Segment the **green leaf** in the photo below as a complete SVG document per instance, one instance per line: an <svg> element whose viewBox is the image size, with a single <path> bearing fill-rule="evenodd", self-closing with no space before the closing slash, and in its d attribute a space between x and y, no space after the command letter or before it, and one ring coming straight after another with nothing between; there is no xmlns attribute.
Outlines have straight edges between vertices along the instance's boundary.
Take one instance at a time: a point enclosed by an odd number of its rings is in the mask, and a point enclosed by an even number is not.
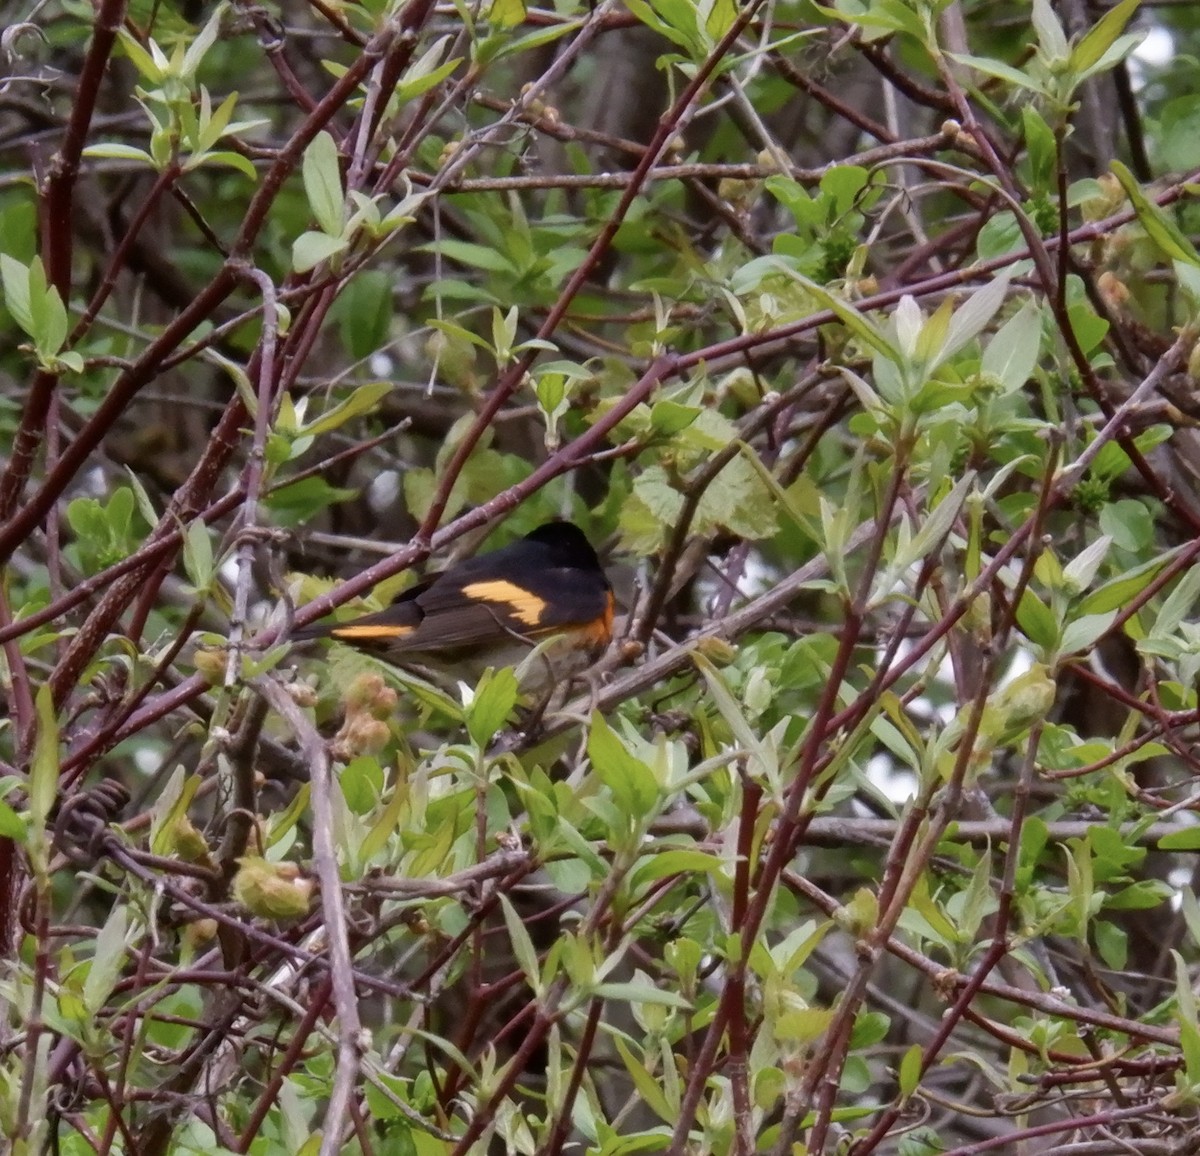
<svg viewBox="0 0 1200 1156"><path fill-rule="evenodd" d="M105 513L112 539L118 542L128 541L135 501L132 490L124 485L114 490L106 508Z"/></svg>
<svg viewBox="0 0 1200 1156"><path fill-rule="evenodd" d="M546 424L546 443L548 448L555 448L559 442L558 427L558 420L568 409L568 389L567 378L563 373L549 372L543 366L536 379L535 393Z"/></svg>
<svg viewBox="0 0 1200 1156"><path fill-rule="evenodd" d="M1180 287L1188 297L1190 307L1193 312L1200 312L1200 268L1184 262L1174 261L1173 266L1175 275ZM1198 156L1196 164L1200 164L1200 156ZM1196 131L1200 134L1200 123ZM1194 165L1184 167L1196 167Z"/></svg>
<svg viewBox="0 0 1200 1156"><path fill-rule="evenodd" d="M83 151L83 156L92 158L130 160L146 164L151 167L155 167L153 160L149 153L142 149L120 143L113 142L88 146Z"/></svg>
<svg viewBox="0 0 1200 1156"><path fill-rule="evenodd" d="M891 361L899 363L902 359L899 353L889 340L881 327L842 298L836 296L821 285L800 273L787 261L777 256L772 255L756 258L734 271L730 284L731 291L740 297L756 292L766 276L776 274L793 281L802 286L819 305L831 311L857 337L867 346Z"/></svg>
<svg viewBox="0 0 1200 1156"><path fill-rule="evenodd" d="M334 487L323 478L312 476L290 484L272 492L264 502L282 526L297 526L309 521L314 515L334 504L357 497L359 490Z"/></svg>
<svg viewBox="0 0 1200 1156"><path fill-rule="evenodd" d="M393 784L391 792L386 804L373 823L359 846L359 858L362 863L367 864L384 849L388 841L399 829L401 821L409 804L409 794L403 784L405 780L401 779Z"/></svg>
<svg viewBox="0 0 1200 1156"><path fill-rule="evenodd" d="M323 232L331 238L341 238L344 221L344 198L337 146L329 132L321 131L313 140L305 151L302 163L302 177L307 198L314 217Z"/></svg>
<svg viewBox="0 0 1200 1156"><path fill-rule="evenodd" d="M655 1113L665 1122L674 1124L679 1114L668 1103L658 1082L655 1078L647 1062L635 1056L630 1047L618 1032L613 1034L613 1041L639 1096L640 1101Z"/></svg>
<svg viewBox="0 0 1200 1156"><path fill-rule="evenodd" d="M669 4L657 3L652 6L643 0L626 0L625 6L635 17L654 31L681 48L690 55L695 56L699 54L701 47L696 37L694 11L690 22L685 20L683 29L678 26L674 6Z"/></svg>
<svg viewBox="0 0 1200 1156"><path fill-rule="evenodd" d="M1200 1084L1200 1028L1197 1023L1197 1013L1195 997L1192 989L1190 972L1180 953L1172 948L1171 953L1175 963L1177 1016L1181 1043L1188 1082L1193 1086Z"/></svg>
<svg viewBox="0 0 1200 1156"><path fill-rule="evenodd" d="M59 729L49 685L45 683L37 690L36 703L37 730L30 772L28 812L31 836L39 838L44 833L47 820L56 799L60 766L59 757Z"/></svg>
<svg viewBox="0 0 1200 1156"><path fill-rule="evenodd" d="M1197 901L1194 891L1190 886L1186 885L1182 888L1180 895L1181 904L1180 909L1194 944L1200 945L1200 905Z"/></svg>
<svg viewBox="0 0 1200 1156"><path fill-rule="evenodd" d="M171 853L176 825L187 813L189 807L201 783L200 776L187 777L184 767L180 765L174 769L159 794L152 807L149 840L150 849L155 855L164 856Z"/></svg>
<svg viewBox="0 0 1200 1156"><path fill-rule="evenodd" d="M347 806L355 815L366 815L372 812L378 802L383 785L383 771L377 759L369 756L360 756L348 762L338 775L338 782Z"/></svg>
<svg viewBox="0 0 1200 1156"><path fill-rule="evenodd" d="M351 357L360 360L381 349L389 339L393 314L392 278L381 269L364 269L357 273L341 293L335 307L335 314L339 322L342 340Z"/></svg>
<svg viewBox="0 0 1200 1156"><path fill-rule="evenodd" d="M350 190L348 194L348 219L342 229L342 235L347 238L354 236L361 230L366 232L370 236L375 236L381 222L380 195L368 196L358 190Z"/></svg>
<svg viewBox="0 0 1200 1156"><path fill-rule="evenodd" d="M1164 880L1142 878L1110 895L1105 903L1105 908L1111 910L1146 910L1158 907L1175 895L1174 889Z"/></svg>
<svg viewBox="0 0 1200 1156"><path fill-rule="evenodd" d="M132 469L126 466L126 472L130 483L131 491L134 497L141 516L148 526L155 526L158 520L158 516L150 496L141 482Z"/></svg>
<svg viewBox="0 0 1200 1156"><path fill-rule="evenodd" d="M8 838L23 843L27 836L27 827L25 817L19 814L7 803L0 801L0 837Z"/></svg>
<svg viewBox="0 0 1200 1156"><path fill-rule="evenodd" d="M1024 238L1016 218L1011 211L1005 210L988 217L979 232L976 242L977 257L982 261L991 261L1014 253L1024 247Z"/></svg>
<svg viewBox="0 0 1200 1156"><path fill-rule="evenodd" d="M166 128L158 128L151 134L150 145L150 154L155 168L161 171L174 159L174 142L171 134Z"/></svg>
<svg viewBox="0 0 1200 1156"><path fill-rule="evenodd" d="M1040 309L1031 301L1026 301L1016 314L1001 326L984 351L981 364L981 372L999 379L1006 393L1015 393L1023 387L1032 375L1039 356L1042 332Z"/></svg>
<svg viewBox="0 0 1200 1156"><path fill-rule="evenodd" d="M720 857L706 852L687 849L668 849L654 854L639 866L634 876L639 887L659 879L674 875L687 875L699 872L718 877L724 876L727 865Z"/></svg>
<svg viewBox="0 0 1200 1156"><path fill-rule="evenodd" d="M303 425L299 432L306 436L314 437L339 428L354 418L374 412L380 403L393 389L392 383L383 381L364 384L354 389L350 395L310 423ZM336 491L348 495L352 491Z"/></svg>
<svg viewBox="0 0 1200 1156"><path fill-rule="evenodd" d="M960 941L966 943L974 940L985 918L996 910L997 902L991 888L991 863L988 856L982 855L972 874L970 882L966 890L953 897L953 909L957 908L959 918L957 922Z"/></svg>
<svg viewBox="0 0 1200 1156"><path fill-rule="evenodd" d="M499 61L507 57L533 51L569 35L573 35L583 24L583 20L562 20L520 35L503 37L501 45L495 55L495 60Z"/></svg>
<svg viewBox="0 0 1200 1156"><path fill-rule="evenodd" d="M778 771L777 761L763 742L741 706L734 697L717 667L700 653L694 653L691 658L704 677L713 703L732 732L735 740L753 759L768 776L774 778Z"/></svg>
<svg viewBox="0 0 1200 1156"><path fill-rule="evenodd" d="M754 541L772 537L778 530L777 510L771 495L750 463L741 455L728 463L704 492L696 508L694 528L697 533L709 533L718 529L724 529L745 540Z"/></svg>
<svg viewBox="0 0 1200 1156"><path fill-rule="evenodd" d="M1112 544L1111 539L1103 535L1082 551L1062 569L1062 586L1067 593L1073 596L1081 593L1091 585Z"/></svg>
<svg viewBox="0 0 1200 1156"><path fill-rule="evenodd" d="M66 512L67 523L76 536L87 543L93 549L100 549L107 541L108 522L102 506L95 498L76 498L68 504Z"/></svg>
<svg viewBox="0 0 1200 1156"><path fill-rule="evenodd" d="M710 452L724 450L735 440L737 431L735 424L714 408L710 407L702 407L696 417L682 432L678 439L679 446L702 451L701 457L706 461Z"/></svg>
<svg viewBox="0 0 1200 1156"><path fill-rule="evenodd" d="M1058 624L1055 616L1042 600L1028 587L1022 593L1016 616L1019 627L1030 640L1047 651L1052 650L1058 643Z"/></svg>
<svg viewBox="0 0 1200 1156"><path fill-rule="evenodd" d="M738 15L738 7L734 0L712 0L704 23L705 31L714 43L727 34L732 27Z"/></svg>
<svg viewBox="0 0 1200 1156"><path fill-rule="evenodd" d="M1079 80L1083 81L1094 75L1108 70L1114 67L1123 60L1137 48L1145 38L1145 32L1135 32L1119 37L1104 55L1095 64L1079 74Z"/></svg>
<svg viewBox="0 0 1200 1156"><path fill-rule="evenodd" d="M800 532L815 542L819 541L819 535L802 504L803 499L800 495L806 490L807 479L802 476L792 486L785 490L773 473L761 460L753 448L744 442L739 442L739 448L743 456L751 465L764 485L773 497L776 504L793 522Z"/></svg>
<svg viewBox="0 0 1200 1156"><path fill-rule="evenodd" d="M1116 617L1117 611L1113 610L1105 613L1081 616L1072 620L1064 627L1059 645L1060 654L1065 656L1090 649L1094 643L1107 633Z"/></svg>
<svg viewBox="0 0 1200 1156"><path fill-rule="evenodd" d="M1186 852L1200 851L1200 825L1193 825L1161 837L1156 844L1157 848L1163 851ZM1193 895L1192 903L1196 903Z"/></svg>
<svg viewBox="0 0 1200 1156"><path fill-rule="evenodd" d="M515 341L520 312L516 306L512 306L503 314L499 308L492 309L492 348L499 364L504 364L510 359Z"/></svg>
<svg viewBox="0 0 1200 1156"><path fill-rule="evenodd" d="M620 513L620 526L623 545L634 554L648 555L655 553L661 546L678 518L683 506L683 497L671 484L665 470L659 465L649 467L635 479L632 492L622 505Z"/></svg>
<svg viewBox="0 0 1200 1156"><path fill-rule="evenodd" d="M1101 531L1111 536L1117 547L1136 553L1150 546L1155 536L1155 524L1153 516L1143 502L1131 498L1108 503L1101 509L1098 520Z"/></svg>
<svg viewBox="0 0 1200 1156"><path fill-rule="evenodd" d="M184 166L186 170L207 166L217 166L235 169L252 180L256 180L258 173L250 159L239 153L229 150L217 150L202 154L195 158Z"/></svg>
<svg viewBox="0 0 1200 1156"><path fill-rule="evenodd" d="M922 935L948 949L960 942L956 926L947 916L944 910L930 892L928 876L922 875L912 893L910 908L901 918L901 924L922 927Z"/></svg>
<svg viewBox="0 0 1200 1156"><path fill-rule="evenodd" d="M34 203L35 199L30 189L30 196L22 199L10 199L0 205L0 257L7 255L21 264L32 260L36 254L37 238L37 215Z"/></svg>
<svg viewBox="0 0 1200 1156"><path fill-rule="evenodd" d="M443 239L420 247L422 250L437 252L443 256L467 266L512 275L519 272L508 257L494 248L480 244L452 239Z"/></svg>
<svg viewBox="0 0 1200 1156"><path fill-rule="evenodd" d="M868 7L852 5L845 0L835 0L835 8L813 5L823 14L867 30L907 33L923 45L927 41L926 31L914 6L884 0L877 0Z"/></svg>
<svg viewBox="0 0 1200 1156"><path fill-rule="evenodd" d="M499 897L505 922L513 949L514 955L530 987L537 996L541 994L541 978L536 950L522 919L513 906L507 895L501 893Z"/></svg>
<svg viewBox="0 0 1200 1156"><path fill-rule="evenodd" d="M951 490L930 513L917 533L906 546L898 550L893 568L903 570L939 547L955 522L964 503L975 482L976 475L974 470L967 470Z"/></svg>
<svg viewBox="0 0 1200 1156"><path fill-rule="evenodd" d="M1022 110L1023 133L1031 172L1030 183L1033 189L1049 194L1056 189L1057 148L1053 132L1039 112L1032 103L1026 103Z"/></svg>
<svg viewBox="0 0 1200 1156"><path fill-rule="evenodd" d="M1108 331L1109 324L1095 312L1090 303L1085 298L1068 305L1068 316L1072 329L1081 348L1086 353L1090 353L1098 347Z"/></svg>
<svg viewBox="0 0 1200 1156"><path fill-rule="evenodd" d="M901 1095L906 1098L912 1095L919 1085L921 1073L923 1049L919 1044L912 1044L906 1051L901 1060L898 1071L898 1084Z"/></svg>
<svg viewBox="0 0 1200 1156"><path fill-rule="evenodd" d="M205 56L217 40L220 30L221 20L227 7L227 3L219 3L213 10L208 20L188 46L183 56L179 72L186 79L191 81Z"/></svg>
<svg viewBox="0 0 1200 1156"><path fill-rule="evenodd" d="M488 20L492 25L502 28L511 28L516 27L523 23L526 18L526 8L524 0L491 0L488 10Z"/></svg>
<svg viewBox="0 0 1200 1156"><path fill-rule="evenodd" d="M817 203L799 183L790 176L774 175L765 180L764 188L773 196L792 214L798 224L807 230L815 229L821 223L821 214Z"/></svg>
<svg viewBox="0 0 1200 1156"><path fill-rule="evenodd" d="M946 55L957 63L966 65L986 75L1005 80L1021 89L1041 91L1041 85L1029 75L1011 66L990 58L958 53L947 53Z"/></svg>
<svg viewBox="0 0 1200 1156"><path fill-rule="evenodd" d="M985 328L1003 304L1008 290L1010 273L1001 273L973 294L961 306L954 310L946 337L932 365L940 364L962 348Z"/></svg>
<svg viewBox="0 0 1200 1156"><path fill-rule="evenodd" d="M344 251L349 247L349 241L343 237L331 236L322 232L307 231L296 238L293 244L292 262L294 271L301 273L306 272L323 262Z"/></svg>
<svg viewBox="0 0 1200 1156"><path fill-rule="evenodd" d="M1069 55L1068 41L1062 25L1048 0L1033 0L1031 12L1031 23L1037 37L1040 49L1046 60L1051 63L1065 61Z"/></svg>
<svg viewBox="0 0 1200 1156"><path fill-rule="evenodd" d="M129 929L129 913L127 907L117 903L97 936L95 950L83 987L83 1004L90 1015L96 1015L103 1009L114 989L124 967L126 948L125 940Z"/></svg>
<svg viewBox="0 0 1200 1156"><path fill-rule="evenodd" d="M1094 614L1124 607L1147 587L1179 551L1176 549L1131 569L1110 580L1082 599L1078 606L1080 614Z"/></svg>
<svg viewBox="0 0 1200 1156"><path fill-rule="evenodd" d="M209 527L199 518L192 521L185 530L183 544L183 558L185 570L194 589L199 593L210 589L215 577L215 568Z"/></svg>
<svg viewBox="0 0 1200 1156"><path fill-rule="evenodd" d="M1113 160L1111 169L1129 198L1140 223L1147 234L1168 258L1186 262L1193 265L1200 265L1200 257L1189 240L1165 211L1144 195L1136 179L1127 167L1119 161Z"/></svg>
<svg viewBox="0 0 1200 1156"><path fill-rule="evenodd" d="M1162 604L1156 616L1152 629L1154 635L1162 636L1174 634L1185 619L1194 620L1197 600L1200 595L1200 567L1193 566L1183 576Z"/></svg>
<svg viewBox="0 0 1200 1156"><path fill-rule="evenodd" d="M57 289L50 285L43 285L40 297L33 292L31 276L31 307L34 319L35 331L32 336L39 354L46 358L52 358L63 348L68 332L68 316Z"/></svg>
<svg viewBox="0 0 1200 1156"><path fill-rule="evenodd" d="M238 98L236 93L230 93L216 110L212 110L207 89L201 88L201 131L197 142L199 150L206 152L216 144L229 126Z"/></svg>
<svg viewBox="0 0 1200 1156"><path fill-rule="evenodd" d="M808 1043L820 1037L828 1028L835 1014L832 1008L807 1007L784 1011L774 1023L772 1033L776 1040L794 1045Z"/></svg>
<svg viewBox="0 0 1200 1156"><path fill-rule="evenodd" d="M458 68L462 62L461 58L453 58L439 64L451 40L450 36L442 36L414 63L407 69L396 89L396 98L399 103L408 102L439 84Z"/></svg>
<svg viewBox="0 0 1200 1156"><path fill-rule="evenodd" d="M837 164L827 170L822 176L820 182L820 191L832 198L834 209L837 215L841 216L851 211L858 201L858 196L870 181L870 171L861 166L850 164Z"/></svg>
<svg viewBox="0 0 1200 1156"><path fill-rule="evenodd" d="M1121 972L1126 968L1128 957L1128 935L1122 928L1107 920L1097 919L1092 922L1092 936L1101 959L1107 967Z"/></svg>
<svg viewBox="0 0 1200 1156"><path fill-rule="evenodd" d="M1141 0L1123 0L1109 9L1104 15L1078 42L1070 53L1068 70L1080 74L1086 74L1102 61L1136 11Z"/></svg>
<svg viewBox="0 0 1200 1156"><path fill-rule="evenodd" d="M34 336L34 323L30 300L30 268L6 254L0 254L0 278L3 284L6 306L21 329L29 336ZM34 257L33 261L40 263L40 258Z"/></svg>
<svg viewBox="0 0 1200 1156"><path fill-rule="evenodd" d="M160 61L143 47L139 41L125 28L121 27L117 32L126 55L142 78L154 85L160 84L164 78L166 69L166 62L165 58Z"/></svg>
<svg viewBox="0 0 1200 1156"><path fill-rule="evenodd" d="M596 985L593 989L593 993L602 998L665 1006L685 1010L692 1006L680 993L645 984L615 982Z"/></svg>
<svg viewBox="0 0 1200 1156"><path fill-rule="evenodd" d="M597 776L610 791L619 810L637 825L652 818L658 802L659 790L653 774L648 766L629 752L619 737L609 726L598 710L592 715L588 739L588 755Z"/></svg>
<svg viewBox="0 0 1200 1156"><path fill-rule="evenodd" d="M1170 171L1187 172L1200 166L1200 94L1190 93L1167 102L1163 109L1158 147L1158 153L1162 166Z"/></svg>
<svg viewBox="0 0 1200 1156"><path fill-rule="evenodd" d="M467 729L472 739L480 749L486 748L498 731L504 726L516 705L518 694L518 682L516 674L511 667L502 667L485 673L478 685L472 701L466 708Z"/></svg>

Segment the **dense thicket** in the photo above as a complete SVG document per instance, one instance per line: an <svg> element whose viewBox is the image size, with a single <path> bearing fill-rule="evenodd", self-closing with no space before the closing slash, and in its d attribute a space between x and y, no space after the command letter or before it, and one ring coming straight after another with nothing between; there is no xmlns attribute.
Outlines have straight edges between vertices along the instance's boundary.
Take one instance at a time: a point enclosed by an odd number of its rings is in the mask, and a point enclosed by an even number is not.
<svg viewBox="0 0 1200 1156"><path fill-rule="evenodd" d="M981 0L602 0L534 8L519 0L313 0L279 5L51 0L2 4L0 107L0 565L5 722L0 734L0 1132L13 1153L628 1153L1184 1153L1200 1145L1196 779L1200 497L1195 378L1200 259L1192 242L1200 146L1193 5ZM601 547L623 604L616 641L590 678L534 703L506 667L471 686L394 670L343 648L292 653L280 639L342 605L383 606L419 574L569 516Z"/></svg>

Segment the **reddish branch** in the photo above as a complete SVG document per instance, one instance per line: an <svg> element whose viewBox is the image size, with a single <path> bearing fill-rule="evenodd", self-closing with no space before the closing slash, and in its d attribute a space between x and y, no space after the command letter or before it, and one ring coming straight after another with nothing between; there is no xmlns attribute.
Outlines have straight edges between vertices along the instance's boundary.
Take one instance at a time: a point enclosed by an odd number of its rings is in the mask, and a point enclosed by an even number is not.
<svg viewBox="0 0 1200 1156"><path fill-rule="evenodd" d="M620 226L642 190L648 173L680 130L682 124L719 65L751 22L764 0L750 0L683 89L671 108L660 120L620 199L601 228L584 259L574 271L536 333L536 339L545 341L550 339L567 313L576 295L593 275L609 248ZM523 381L537 355L534 348L522 355L494 386L471 428L460 441L440 477L437 490L417 536L419 541L429 541L441 520L454 485L478 443L497 414Z"/></svg>
<svg viewBox="0 0 1200 1156"><path fill-rule="evenodd" d="M124 15L126 0L102 0L96 13L91 41L79 78L63 141L52 162L42 193L42 228L43 252L48 284L56 289L64 305L70 301L74 190L80 161L94 113L101 83ZM58 376L41 370L35 374L16 434L9 463L0 479L0 522L9 518L23 490L45 432L45 424ZM7 559L10 550L0 560Z"/></svg>
<svg viewBox="0 0 1200 1156"><path fill-rule="evenodd" d="M748 960L782 888L791 888L830 914L841 913L837 901L790 872L797 849L820 838L813 816L832 780L840 745L864 726L887 693L912 698L900 681L923 670L972 605L1013 568L992 653L956 685L968 724L936 808L930 786L889 830L876 920L856 931L857 958L825 1039L814 1049L787 1102L777 1145L788 1149L809 1110L817 1112L808 1146L820 1151L828 1138L855 1019L882 958L894 955L954 999L921 1050L920 1071L927 1072L966 1022L976 1024L1003 1046L1033 1049L1006 1025L990 1023L975 1006L980 996L1175 1049L1178 1032L994 981L995 968L1009 956L1017 860L1035 781L1036 731L1014 788L1011 818L996 829L1007 846L992 939L969 975L952 972L896 939L898 921L966 791L973 744L1023 589L1032 582L1050 512L1063 510L1102 447L1113 441L1124 448L1148 486L1191 531L1200 521L1131 442L1136 408L1186 363L1188 337L1179 341L1122 403L1112 400L1074 339L1064 297L1073 246L1113 234L1133 213L1068 231L1064 199L1057 236L1043 239L1021 207L1025 192L1011 172L1018 147L984 128L951 75L939 92L913 81L876 45L861 49L890 84L940 114L957 113L965 126L905 142L774 57L774 68L842 119L888 143L845 160L869 166L911 162L958 183L965 176L932 155L952 146L987 169L1013 211L1074 365L1106 420L1083 452L1059 472L1051 453L1035 508L955 597L939 574L936 549L908 585L911 598L882 642L869 598L899 516L919 514L903 446L897 446L880 511L846 543L862 578L842 609L836 654L779 798L769 800L749 773L743 779L728 923L741 938L738 956L726 962L713 1020L696 1036L671 1151L684 1151L717 1067L730 1079L737 1156L754 1151L751 1056L759 1023ZM336 134L351 144L350 192L397 175L447 112L478 91L479 73L459 79L449 98L433 91L407 112L400 147L386 153L378 134L389 95L410 62L433 2L412 0L395 23L367 40L331 7L311 4L359 53L319 101L305 89L277 46L263 40L286 92L303 118L270 162L217 275L117 377L20 510L58 384L54 373L35 373L0 490L0 560L9 560L60 502L145 385L206 347L187 341L249 275L271 299L259 249L269 215L316 133L335 126L365 84L369 95L353 127ZM398 998L410 991L354 970L332 836L329 784L319 777L317 858L323 878L326 923L335 936L332 960L298 948L300 928L279 936L262 932L178 884L169 861L108 846L119 869L192 911L243 932L250 950L243 968L172 974L146 941L118 990L138 994L166 982L200 982L214 994L206 1016L190 1025L203 1039L170 1089L142 1094L128 1084L140 1008L116 1024L123 1048L118 1079L92 1065L111 1116L103 1145L128 1132L122 1110L145 1094L164 1112L142 1134L150 1151L161 1150L177 1114L196 1110L190 1083L244 994L250 972L290 960L322 969L305 1017L291 1032L234 1146L245 1152L259 1134L288 1074L294 1072L331 996L340 1016L340 1068L328 1151L358 1124L356 982ZM320 277L292 276L278 289L294 320L275 357L272 317L248 368L260 391L253 440L244 433L250 415L236 395L145 545L123 563L85 581L24 622L0 625L5 644L101 594L49 679L56 703L70 706L84 671L123 615L128 636L138 642L193 519L214 522L242 504L244 523L254 526L272 409L297 381L322 337L329 307L348 278L376 255L362 250ZM676 379L765 361L837 319L822 313L658 359L596 422L545 459L525 480L441 527L452 488L484 434L506 410L534 361L531 351L497 379L440 478L438 492L415 540L296 615L301 625L515 508L557 478L597 462L616 425ZM482 102L561 140L599 142L638 158L629 174L463 176L454 167L409 177L440 194L620 188L622 195L536 331L541 340L553 339L635 203L654 181L764 178L775 170L757 166L657 163L693 113L717 65L754 21L752 2L662 117L647 145L569 127L549 115L483 95ZM67 301L71 291L71 224L80 159L124 5L102 2L60 151L43 189L43 250L51 280ZM157 691L198 618L198 607L178 631L154 675L119 701L96 709L70 738L61 781L68 787L116 743L183 709L207 687L196 677ZM785 577L773 591L737 608L600 691L591 704L607 710L684 669L703 639L737 638L787 605L827 569L823 557ZM415 984L424 991L465 952L476 958L475 987L458 1039L467 1054L479 1054L487 1000L520 985L517 971L489 986L483 982L484 918L537 864L533 855L501 876L467 919L469 929L438 944ZM521 1042L454 1142L464 1153L492 1123L529 1061L562 1023L568 985L561 978L517 1009L493 1043L510 1036ZM888 309L904 294L935 298L1011 263L1014 256L909 282L905 272L934 255L961 262L990 203L962 194L975 214L896 266L887 290L858 302L863 311ZM583 929L612 954L666 895L670 881L658 881L633 920L615 902L623 864L590 901ZM591 998L570 1076L547 1124L543 1156L562 1152L602 1022L605 1000ZM121 238L72 340L88 334L162 196L179 177L173 169L160 174ZM643 641L651 641L698 499L738 451L735 446L687 479L685 506L645 616ZM1163 1111L1147 1092L1145 1102L1023 1130L956 1150L961 1154L1006 1148L1019 1139L1101 1127ZM1168 744L1197 719L1103 682L1113 702L1138 713ZM793 396L755 406L740 433L787 441ZM1187 543L1121 612L1118 628L1200 554L1199 540ZM14 843L0 839L0 920L9 937L16 928ZM1095 1064L1115 1089L1117 1076L1150 1079L1178 1063L1173 1053L1160 1064L1136 1057ZM7 646L27 748L35 677L15 645ZM238 848L243 850L254 806L252 751L242 750ZM855 1150L866 1155L888 1138L904 1107L899 1096L879 1114ZM49 907L38 902L36 978L43 989L51 976ZM447 1063L439 1090L442 1109L451 1113L470 1076ZM865 646L877 647L876 670L849 702L843 700ZM296 709L276 701L303 735L307 758L323 760L321 739ZM843 410L832 403L793 462L804 463ZM251 546L242 544L237 619L249 601ZM249 445L234 492L214 501L221 478ZM80 1053L73 1045L55 1051L54 1077L63 1081ZM1141 735L1084 770L1102 770L1146 741ZM1047 1085L1085 1081L1089 1074L1072 1070L1047 1076ZM932 596L937 621L920 619L917 600ZM477 852L486 854L486 813L480 808ZM1163 205L1183 194L1183 181L1157 196ZM760 839L767 804L775 817L769 840ZM1050 1051L1049 1060L1066 1068L1083 1061ZM551 735L577 724L566 716L549 724ZM203 225L205 240L219 256L222 241ZM794 171L795 179L817 180L824 170ZM177 872L192 882L206 873L195 867ZM705 324L699 307L687 322Z"/></svg>

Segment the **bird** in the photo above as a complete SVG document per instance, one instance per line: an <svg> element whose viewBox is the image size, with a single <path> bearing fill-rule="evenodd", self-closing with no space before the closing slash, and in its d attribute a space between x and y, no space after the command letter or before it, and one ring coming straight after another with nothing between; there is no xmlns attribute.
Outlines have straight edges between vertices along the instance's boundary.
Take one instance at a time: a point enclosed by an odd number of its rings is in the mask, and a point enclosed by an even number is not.
<svg viewBox="0 0 1200 1156"><path fill-rule="evenodd" d="M565 520L547 522L508 546L461 561L404 592L384 610L342 622L319 622L292 633L293 642L330 638L379 657L390 665L433 667L467 679L489 667L516 666L538 646L539 656L523 673L522 690L542 690L582 672L603 652L612 638L615 603L612 587L592 544L578 526Z"/></svg>

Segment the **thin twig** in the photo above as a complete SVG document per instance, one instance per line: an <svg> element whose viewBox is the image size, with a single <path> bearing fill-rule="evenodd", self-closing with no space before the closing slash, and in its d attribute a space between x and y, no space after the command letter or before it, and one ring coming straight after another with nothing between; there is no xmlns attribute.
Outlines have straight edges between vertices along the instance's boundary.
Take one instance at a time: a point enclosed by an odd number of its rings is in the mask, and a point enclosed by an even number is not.
<svg viewBox="0 0 1200 1156"><path fill-rule="evenodd" d="M338 1044L333 1086L324 1120L321 1156L338 1156L342 1149L362 1053L362 1031L358 1010L337 851L334 838L336 828L333 801L333 785L328 749L316 728L279 682L263 676L250 681L253 688L291 728L310 766L311 784L313 855L320 886L324 929L328 940L333 998L338 1018Z"/></svg>

